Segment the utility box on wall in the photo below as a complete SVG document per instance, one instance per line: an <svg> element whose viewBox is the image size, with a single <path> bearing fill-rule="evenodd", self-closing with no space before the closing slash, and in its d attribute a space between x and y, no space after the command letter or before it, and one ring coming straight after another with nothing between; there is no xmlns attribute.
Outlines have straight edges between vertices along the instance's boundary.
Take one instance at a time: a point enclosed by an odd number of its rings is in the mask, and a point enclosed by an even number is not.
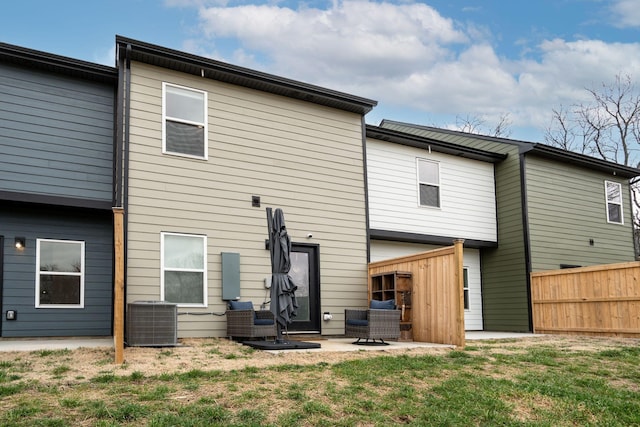
<svg viewBox="0 0 640 427"><path fill-rule="evenodd" d="M221 252L222 274L222 299L226 301L235 300L240 300L240 254L238 253Z"/></svg>

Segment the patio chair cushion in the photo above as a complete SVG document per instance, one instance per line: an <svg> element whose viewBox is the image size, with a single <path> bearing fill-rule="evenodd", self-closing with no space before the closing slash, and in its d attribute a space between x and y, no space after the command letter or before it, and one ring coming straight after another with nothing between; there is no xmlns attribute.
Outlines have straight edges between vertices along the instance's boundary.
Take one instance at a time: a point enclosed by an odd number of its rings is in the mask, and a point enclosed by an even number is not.
<svg viewBox="0 0 640 427"><path fill-rule="evenodd" d="M251 301L244 302L238 301L229 301L229 305L231 310L253 310L253 305Z"/></svg>
<svg viewBox="0 0 640 427"><path fill-rule="evenodd" d="M381 301L375 300L371 300L370 307L372 309L394 310L395 308L395 302L394 298L389 300Z"/></svg>
<svg viewBox="0 0 640 427"><path fill-rule="evenodd" d="M254 321L254 325L272 325L275 323L274 320L270 319L263 319L255 318Z"/></svg>
<svg viewBox="0 0 640 427"><path fill-rule="evenodd" d="M275 324L274 319L263 318L259 318L256 311L254 310L252 302L248 301L249 302L233 301L229 301L229 305L231 310L249 310L253 311L254 315L254 325L259 326L267 326Z"/></svg>

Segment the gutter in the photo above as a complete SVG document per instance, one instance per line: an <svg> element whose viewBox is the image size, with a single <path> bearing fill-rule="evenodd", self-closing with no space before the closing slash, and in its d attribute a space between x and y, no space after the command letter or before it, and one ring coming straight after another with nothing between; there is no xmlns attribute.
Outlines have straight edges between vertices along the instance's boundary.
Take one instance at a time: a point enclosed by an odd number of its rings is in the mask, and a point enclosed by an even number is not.
<svg viewBox="0 0 640 427"><path fill-rule="evenodd" d="M582 154L568 151L542 144L533 143L520 146L520 155L531 154L559 161L563 161L572 164L607 173L614 176L618 176L629 179L640 175L640 169L635 168L600 159Z"/></svg>
<svg viewBox="0 0 640 427"><path fill-rule="evenodd" d="M522 223L525 258L526 280L526 295L527 299L529 331L533 331L533 317L532 310L531 287L531 279L530 277L532 269L531 261L530 238L529 230L527 193L526 186L526 167L525 163L526 159L525 153L520 153L520 173L521 195Z"/></svg>
<svg viewBox="0 0 640 427"><path fill-rule="evenodd" d="M366 145L367 136L365 119L362 115L361 121L362 143L363 167L364 189L365 207L366 253L366 258L368 264L371 261L370 224L369 197L368 190L367 156Z"/></svg>
<svg viewBox="0 0 640 427"><path fill-rule="evenodd" d="M366 136L370 138L418 148L442 153L491 163L496 163L500 162L506 158L507 154L498 153L446 142L437 140L432 138L414 135L395 130L387 129L371 125L367 125L366 130Z"/></svg>
<svg viewBox="0 0 640 427"><path fill-rule="evenodd" d="M116 44L122 46L129 46L131 50L129 59L178 71L271 93L361 114L366 114L377 105L377 101L274 75L171 49L119 36L116 36Z"/></svg>

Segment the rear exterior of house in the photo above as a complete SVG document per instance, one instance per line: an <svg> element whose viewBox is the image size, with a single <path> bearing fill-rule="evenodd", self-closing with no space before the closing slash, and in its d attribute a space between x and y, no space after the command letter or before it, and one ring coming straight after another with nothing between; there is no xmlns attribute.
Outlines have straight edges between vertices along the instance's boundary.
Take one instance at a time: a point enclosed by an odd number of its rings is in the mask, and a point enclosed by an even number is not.
<svg viewBox="0 0 640 427"><path fill-rule="evenodd" d="M97 65L6 44L0 44L0 234L0 275L1 337L104 336L112 335L112 269L113 237L112 226L114 114L115 89L117 80L116 69Z"/></svg>
<svg viewBox="0 0 640 427"><path fill-rule="evenodd" d="M485 330L528 331L532 330L529 279L530 272L580 265L585 266L634 260L631 202L628 180L638 174L638 170L540 144L483 136L385 120L380 127L492 152L506 154L507 158L495 166L498 237L498 246L484 251L482 257L483 313Z"/></svg>
<svg viewBox="0 0 640 427"><path fill-rule="evenodd" d="M501 162L504 156L454 145L367 125L367 173L370 216L371 260L377 261L425 251L452 245L455 239L464 239L464 286L465 330L483 330L481 259L485 251L497 247L497 232L494 173L494 164Z"/></svg>
<svg viewBox="0 0 640 427"><path fill-rule="evenodd" d="M266 208L282 208L293 244L292 275L298 284L301 309L289 331L342 335L344 307L365 306L367 298L367 215L364 174L364 116L376 102L128 39L117 37L122 84L119 96L124 106L124 167L127 263L126 274L126 301L164 301L178 304L178 337L225 337L227 300L253 301L254 307L268 306L269 291L265 286L271 273L270 257L264 241L268 238ZM238 271L239 287L223 281L224 269ZM323 311L334 314L332 321L321 321Z"/></svg>

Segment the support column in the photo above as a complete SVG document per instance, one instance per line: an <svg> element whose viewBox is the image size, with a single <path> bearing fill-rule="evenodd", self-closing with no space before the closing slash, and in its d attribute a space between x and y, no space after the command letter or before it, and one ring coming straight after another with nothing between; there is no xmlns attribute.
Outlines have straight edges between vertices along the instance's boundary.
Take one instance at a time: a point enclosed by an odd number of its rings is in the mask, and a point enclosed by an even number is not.
<svg viewBox="0 0 640 427"><path fill-rule="evenodd" d="M464 309L464 274L463 247L464 239L455 239L454 244L455 272L455 280L458 293L457 301L455 309L456 323L456 336L454 344L460 347L466 347L465 336Z"/></svg>
<svg viewBox="0 0 640 427"><path fill-rule="evenodd" d="M114 334L115 364L122 364L124 361L124 230L123 225L124 209L119 207L113 207L114 221L114 258L115 262L114 281L114 307L113 322Z"/></svg>

